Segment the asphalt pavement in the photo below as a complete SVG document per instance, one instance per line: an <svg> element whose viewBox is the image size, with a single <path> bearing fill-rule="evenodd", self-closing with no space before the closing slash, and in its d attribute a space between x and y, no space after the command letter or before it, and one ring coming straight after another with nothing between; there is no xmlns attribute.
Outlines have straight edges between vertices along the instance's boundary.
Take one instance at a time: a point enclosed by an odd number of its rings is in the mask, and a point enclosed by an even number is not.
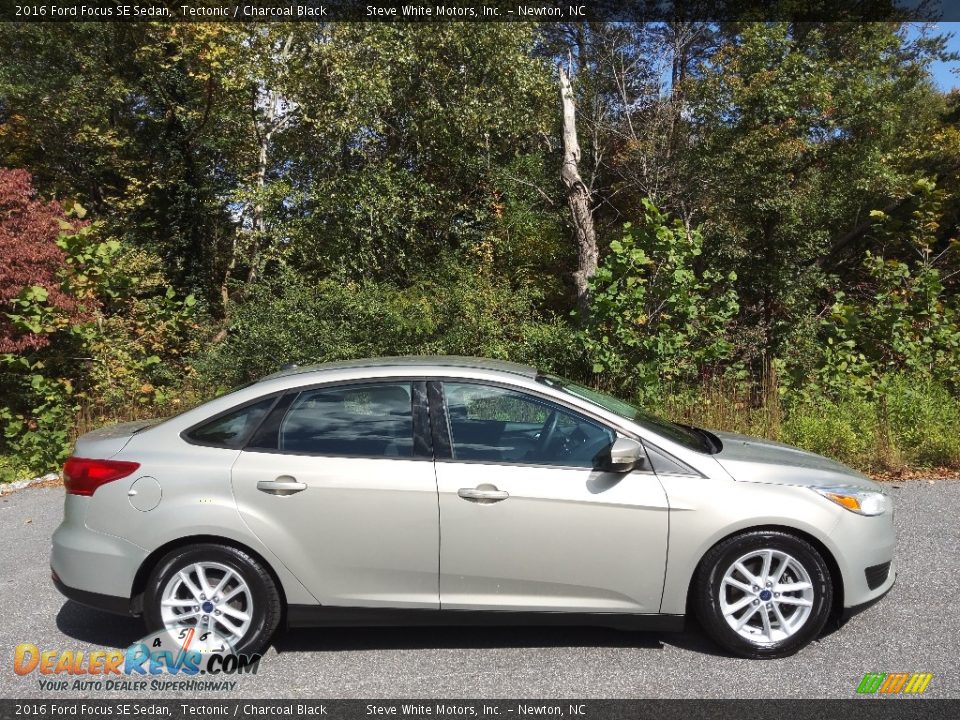
<svg viewBox="0 0 960 720"><path fill-rule="evenodd" d="M910 480L892 486L899 537L897 584L884 600L790 658L757 662L723 655L692 622L685 633L636 633L586 628L437 628L297 630L280 638L263 659L256 676L237 676L235 690L219 696L242 698L782 698L851 698L865 672L929 672L934 674L925 695L932 698L960 698L960 611L960 482ZM0 498L0 610L0 698L135 697L138 693L127 691L80 692L40 690L37 673L18 677L12 669L15 645L29 641L41 649L87 651L127 647L144 634L139 621L91 610L62 597L51 584L48 565L50 538L62 515L63 489L28 488ZM180 697L212 698L208 693L181 693ZM158 692L139 693L155 699Z"/></svg>

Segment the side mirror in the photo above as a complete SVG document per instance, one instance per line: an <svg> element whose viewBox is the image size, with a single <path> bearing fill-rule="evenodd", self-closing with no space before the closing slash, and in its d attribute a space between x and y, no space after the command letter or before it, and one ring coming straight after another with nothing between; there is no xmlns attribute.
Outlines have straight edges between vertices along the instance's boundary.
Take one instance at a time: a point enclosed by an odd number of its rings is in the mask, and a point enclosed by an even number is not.
<svg viewBox="0 0 960 720"><path fill-rule="evenodd" d="M638 465L642 465L645 459L645 452L641 443L635 440L619 436L610 448L609 453L609 459L604 465L603 469L610 472L627 473L635 469Z"/></svg>

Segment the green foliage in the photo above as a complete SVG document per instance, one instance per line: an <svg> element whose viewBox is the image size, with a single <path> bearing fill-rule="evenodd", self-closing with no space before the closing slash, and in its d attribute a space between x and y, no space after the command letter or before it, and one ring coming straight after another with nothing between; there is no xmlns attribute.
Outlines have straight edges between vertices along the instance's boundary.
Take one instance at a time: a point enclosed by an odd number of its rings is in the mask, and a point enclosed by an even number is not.
<svg viewBox="0 0 960 720"><path fill-rule="evenodd" d="M85 336L85 347L90 359L85 377L86 387L84 398L96 405L106 417L116 410L133 406L163 406L172 394L178 393L192 376L191 357L201 349L202 327L200 309L194 296L178 297L163 275L160 259L144 251L124 249L111 258L110 268L103 280L103 308Z"/></svg>
<svg viewBox="0 0 960 720"><path fill-rule="evenodd" d="M726 358L731 349L725 330L738 310L737 296L731 285L737 276L732 270L725 278L710 268L700 269L698 264L702 254L702 238L699 231L686 228L678 219L670 220L648 200L643 200L641 220L635 229L625 224L623 237L610 243L609 252L591 282L592 308L583 336L593 372L623 389L643 394L655 391L660 385L692 380L704 369Z"/></svg>
<svg viewBox="0 0 960 720"><path fill-rule="evenodd" d="M445 354L483 356L525 362L544 360L555 366L575 357L566 326L537 316L534 307L537 296L528 288L512 288L470 267L445 267L440 273L403 287L387 282L368 281L354 282L330 279L308 284L294 276L253 289L249 300L236 310L228 338L203 359L198 368L203 386L223 387L242 383L279 369L285 363L303 364L375 356L414 354Z"/></svg>
<svg viewBox="0 0 960 720"><path fill-rule="evenodd" d="M833 458L862 469L885 469L891 467L955 467L960 459L960 407L947 388L933 380L915 375L896 374L883 378L884 395L867 399L854 388L831 399L823 396L796 396L782 427L782 437L784 441Z"/></svg>
<svg viewBox="0 0 960 720"><path fill-rule="evenodd" d="M109 420L157 413L293 363L403 353L460 353L522 360L659 406L683 420L791 440L866 467L897 462L957 462L952 438L960 383L960 253L954 239L960 211L960 98L938 94L927 72L933 58L948 58L942 40L890 23L472 24L24 24L0 28L0 162L36 182L38 218L67 209L59 241L56 222L27 224L5 215L4 248L35 248L30 269L7 249L0 264L7 355L0 367L6 466L38 472L52 468L75 432ZM580 171L589 187L600 252L590 315L573 322L576 246L563 193L557 61L571 67L581 150Z"/></svg>
<svg viewBox="0 0 960 720"><path fill-rule="evenodd" d="M0 455L0 483L7 483L25 479L29 477L31 472L14 453Z"/></svg>
<svg viewBox="0 0 960 720"><path fill-rule="evenodd" d="M954 298L946 297L939 271L931 267L911 267L902 261L882 258L868 253L865 266L874 285L873 291L865 302L856 302L840 292L825 325L826 339L821 376L827 388L842 388L852 385L865 395L883 392L884 379L894 372L908 372L919 378L932 378L955 384L960 376L960 320Z"/></svg>
<svg viewBox="0 0 960 720"><path fill-rule="evenodd" d="M877 466L877 413L872 403L854 395L834 400L824 397L808 399L799 398L789 411L781 429L781 439L785 442L827 456L854 467L865 469Z"/></svg>
<svg viewBox="0 0 960 720"><path fill-rule="evenodd" d="M19 410L6 404L0 408L0 423L3 429L3 444L16 459L16 465L37 474L57 468L69 453L69 441L75 416L79 408L71 382L67 379L47 377L43 362L31 362L23 357L5 355L0 358L3 374L7 376L4 386L10 387L16 394L19 406L26 409Z"/></svg>
<svg viewBox="0 0 960 720"><path fill-rule="evenodd" d="M230 106L211 74L210 62L218 56L208 34L220 26L191 29L163 23L96 23L81 27L10 25L0 28L0 93L5 111L0 139L0 164L29 169L42 193L60 198L78 198L105 227L105 235L147 248L163 257L165 275L184 284L201 283L219 264L224 238L232 234L224 204L227 188L224 177L207 169L221 166L233 138L241 137L234 122L241 110Z"/></svg>
<svg viewBox="0 0 960 720"><path fill-rule="evenodd" d="M0 409L0 427L2 431L2 445L14 454L19 465L38 473L47 471L58 465L68 451L68 443L79 404L75 383L63 370L82 348L95 299L89 291L92 277L97 276L96 264L109 262L106 255L87 248L90 226L77 227L61 219L62 232L56 243L64 252L64 265L56 270L56 294L39 285L26 285L10 303L6 318L14 330L43 339L30 350L0 354L0 385L5 399ZM85 312L77 313L77 306L84 308ZM75 255L68 254L69 249L77 251Z"/></svg>
<svg viewBox="0 0 960 720"><path fill-rule="evenodd" d="M723 379L707 383L664 388L660 395L647 401L646 408L679 422L773 439L833 458L863 471L886 471L904 468L956 468L960 459L960 406L946 386L929 379L900 374L883 379L884 394L868 398L853 387L827 394L813 385L795 389L782 388L780 393L766 393L740 380Z"/></svg>
<svg viewBox="0 0 960 720"><path fill-rule="evenodd" d="M889 425L889 434L901 463L917 467L957 467L960 463L960 407L955 396L943 385L927 377L918 377L914 375L897 375L886 381L885 412Z"/></svg>
<svg viewBox="0 0 960 720"><path fill-rule="evenodd" d="M880 207L909 191L915 179L917 155L924 152L938 122L936 93L925 79L925 69L938 52L936 43L907 40L896 23L752 23L728 28L716 51L703 61L686 89L695 119L693 131L704 139L688 148L689 180L677 201L702 208L707 251L723 259L723 266L736 270L743 315L750 323L738 341L753 358L782 357L792 364L803 364L809 352L823 290L832 286L830 271L858 250L858 231L865 208Z"/></svg>
<svg viewBox="0 0 960 720"><path fill-rule="evenodd" d="M885 240L884 247L892 257L884 257L868 251L864 263L865 279L851 296L839 291L823 327L826 344L819 376L822 383L831 390L855 391L865 396L884 394L887 379L902 373L921 380L933 380L956 388L960 380L960 304L956 295L946 287L938 264L957 246L956 241L939 252L934 252L941 204L929 182L917 185L918 206L908 221L902 222L880 213L874 214L883 221L876 233ZM897 259L896 253L905 248L911 260Z"/></svg>
<svg viewBox="0 0 960 720"><path fill-rule="evenodd" d="M311 107L311 127L322 125L325 151L316 157L303 197L310 212L297 227L296 266L324 272L345 272L355 278L381 278L405 283L423 263L432 264L452 251L463 257L482 257L508 273L514 261L540 264L554 259L519 251L518 242L549 243L560 231L557 215L538 212L544 202L532 188L538 186L553 190L556 174L547 164L538 138L552 126L554 96L548 66L534 56L535 28L525 24L476 24L467 31L455 25L337 25L329 41L317 49L324 70L321 88L312 80L303 101Z"/></svg>
<svg viewBox="0 0 960 720"><path fill-rule="evenodd" d="M128 412L131 406L164 404L168 388L180 388L190 371L186 355L199 350L196 300L191 296L179 300L159 272L160 260L144 252L124 248L115 240L100 240L96 226L86 225L77 230L65 230L56 243L64 252L64 263L59 275L62 293L84 304L87 310L81 317L52 305L43 287L27 286L13 302L8 316L14 326L51 339L37 352L0 355L0 383L9 398L0 410L4 446L30 471L38 474L56 468L66 456L80 409L85 407L101 419Z"/></svg>

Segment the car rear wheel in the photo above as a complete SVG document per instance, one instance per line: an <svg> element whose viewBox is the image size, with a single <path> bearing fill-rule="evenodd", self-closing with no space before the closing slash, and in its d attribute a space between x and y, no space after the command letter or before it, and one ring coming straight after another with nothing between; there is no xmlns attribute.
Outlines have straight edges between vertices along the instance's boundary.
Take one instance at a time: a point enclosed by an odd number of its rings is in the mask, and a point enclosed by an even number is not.
<svg viewBox="0 0 960 720"><path fill-rule="evenodd" d="M172 551L159 562L150 577L144 597L144 614L148 627L154 631L167 630L178 636L183 629L193 629L199 634L209 633L224 640L235 653L256 653L265 650L279 623L281 615L281 599L270 574L260 561L237 548L215 544L202 544Z"/></svg>
<svg viewBox="0 0 960 720"><path fill-rule="evenodd" d="M697 576L695 604L698 617L705 630L718 645L735 654L753 658L773 658L791 655L818 636L831 612L833 589L829 570L821 554L806 541L782 531L754 531L735 536L712 548L703 559Z"/></svg>

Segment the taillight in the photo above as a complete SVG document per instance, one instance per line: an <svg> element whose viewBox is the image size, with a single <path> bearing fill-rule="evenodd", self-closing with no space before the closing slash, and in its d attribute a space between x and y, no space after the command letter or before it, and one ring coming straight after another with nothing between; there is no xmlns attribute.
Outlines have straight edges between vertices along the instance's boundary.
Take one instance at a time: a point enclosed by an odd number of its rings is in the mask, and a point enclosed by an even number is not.
<svg viewBox="0 0 960 720"><path fill-rule="evenodd" d="M98 487L105 484L128 476L138 469L140 465L136 462L105 460L71 457L65 463L63 472L64 476L64 483L67 493L84 496L92 496Z"/></svg>

